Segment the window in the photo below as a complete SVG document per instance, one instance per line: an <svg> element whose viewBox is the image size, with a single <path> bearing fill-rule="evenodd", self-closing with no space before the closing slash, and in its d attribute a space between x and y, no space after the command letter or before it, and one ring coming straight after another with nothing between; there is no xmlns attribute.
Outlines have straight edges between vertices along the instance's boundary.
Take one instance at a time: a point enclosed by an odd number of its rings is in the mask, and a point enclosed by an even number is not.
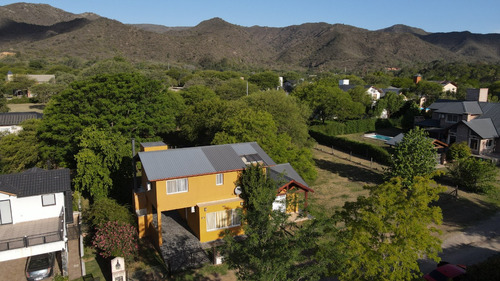
<svg viewBox="0 0 500 281"><path fill-rule="evenodd" d="M494 143L492 139L488 139L486 143L486 145L488 148L492 147Z"/></svg>
<svg viewBox="0 0 500 281"><path fill-rule="evenodd" d="M183 179L168 180L167 183L167 194L172 194L186 192L188 191L188 179L186 178L181 178Z"/></svg>
<svg viewBox="0 0 500 281"><path fill-rule="evenodd" d="M241 221L236 209L232 209L230 210L224 210L215 212L207 213L206 215L206 219L207 231L211 231L228 228L237 226L241 225Z"/></svg>
<svg viewBox="0 0 500 281"><path fill-rule="evenodd" d="M216 185L222 185L223 183L223 175L224 174L220 173L216 175Z"/></svg>
<svg viewBox="0 0 500 281"><path fill-rule="evenodd" d="M447 117L446 122L449 123L457 123L459 120L459 116L457 115L448 114Z"/></svg>
<svg viewBox="0 0 500 281"><path fill-rule="evenodd" d="M469 145L471 149L472 150L478 150L478 139L472 138L471 137L469 141Z"/></svg>
<svg viewBox="0 0 500 281"><path fill-rule="evenodd" d="M0 225L13 223L12 222L12 214L11 209L10 200L2 200L4 201L0 201Z"/></svg>
<svg viewBox="0 0 500 281"><path fill-rule="evenodd" d="M42 206L51 206L56 204L55 194L46 194L41 196L42 200Z"/></svg>

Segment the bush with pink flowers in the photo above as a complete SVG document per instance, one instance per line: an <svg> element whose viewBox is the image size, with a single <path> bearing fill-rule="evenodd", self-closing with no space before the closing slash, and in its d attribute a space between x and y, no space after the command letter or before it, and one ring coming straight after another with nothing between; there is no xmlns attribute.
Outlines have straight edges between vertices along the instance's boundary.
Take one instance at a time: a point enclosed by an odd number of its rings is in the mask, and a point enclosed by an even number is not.
<svg viewBox="0 0 500 281"><path fill-rule="evenodd" d="M101 224L97 227L93 242L92 243L102 257L107 258L120 256L130 261L137 255L138 249L138 239L137 230L131 225L126 223L114 221L109 221Z"/></svg>

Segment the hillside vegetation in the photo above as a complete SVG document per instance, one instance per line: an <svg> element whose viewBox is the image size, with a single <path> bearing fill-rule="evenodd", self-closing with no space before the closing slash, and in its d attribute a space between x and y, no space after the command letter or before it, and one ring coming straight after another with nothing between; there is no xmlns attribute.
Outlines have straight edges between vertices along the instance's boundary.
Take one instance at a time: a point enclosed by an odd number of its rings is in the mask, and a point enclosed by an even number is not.
<svg viewBox="0 0 500 281"><path fill-rule="evenodd" d="M90 13L80 14L72 14L48 5L18 3L0 7L0 50L45 57L75 56L85 59L102 59L120 55L132 61L152 61L182 64L207 68L218 66L235 69L261 69L332 70L339 69L351 71L355 70L378 69L382 67L404 67L415 63L442 60L450 62L481 62L496 63L500 62L500 54L497 47L500 43L500 34L474 34L467 32L437 33L428 33L421 29L400 25L374 31L341 24L308 23L280 28L263 27L259 26L245 27L231 24L219 18L204 21L194 27L173 28L149 25L128 25Z"/></svg>

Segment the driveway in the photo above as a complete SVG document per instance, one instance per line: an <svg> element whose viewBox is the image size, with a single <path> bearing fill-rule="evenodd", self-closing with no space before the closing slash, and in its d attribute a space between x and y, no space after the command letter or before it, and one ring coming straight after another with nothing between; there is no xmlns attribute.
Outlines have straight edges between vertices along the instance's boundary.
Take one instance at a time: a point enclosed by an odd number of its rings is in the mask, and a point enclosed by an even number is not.
<svg viewBox="0 0 500 281"><path fill-rule="evenodd" d="M500 252L500 211L497 214L486 220L482 221L475 225L468 228L463 231L450 234L443 241L442 246L443 252L440 254L441 260L456 264L471 265L484 261L489 257ZM427 273L433 270L436 266L435 262L428 260L424 260L420 262L420 268L423 273Z"/></svg>

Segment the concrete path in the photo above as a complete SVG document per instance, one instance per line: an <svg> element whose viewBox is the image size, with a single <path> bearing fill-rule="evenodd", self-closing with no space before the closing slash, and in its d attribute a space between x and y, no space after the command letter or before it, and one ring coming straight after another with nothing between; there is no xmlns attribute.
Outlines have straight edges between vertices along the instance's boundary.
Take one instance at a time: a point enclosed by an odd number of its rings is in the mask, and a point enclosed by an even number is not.
<svg viewBox="0 0 500 281"><path fill-rule="evenodd" d="M456 264L471 265L484 261L489 257L500 252L500 211L497 214L484 221L479 222L475 225L468 228L463 231L450 234L443 241L442 246L443 252L440 254L441 260ZM420 262L420 268L423 273L427 273L435 269L436 263L429 260L424 260Z"/></svg>

